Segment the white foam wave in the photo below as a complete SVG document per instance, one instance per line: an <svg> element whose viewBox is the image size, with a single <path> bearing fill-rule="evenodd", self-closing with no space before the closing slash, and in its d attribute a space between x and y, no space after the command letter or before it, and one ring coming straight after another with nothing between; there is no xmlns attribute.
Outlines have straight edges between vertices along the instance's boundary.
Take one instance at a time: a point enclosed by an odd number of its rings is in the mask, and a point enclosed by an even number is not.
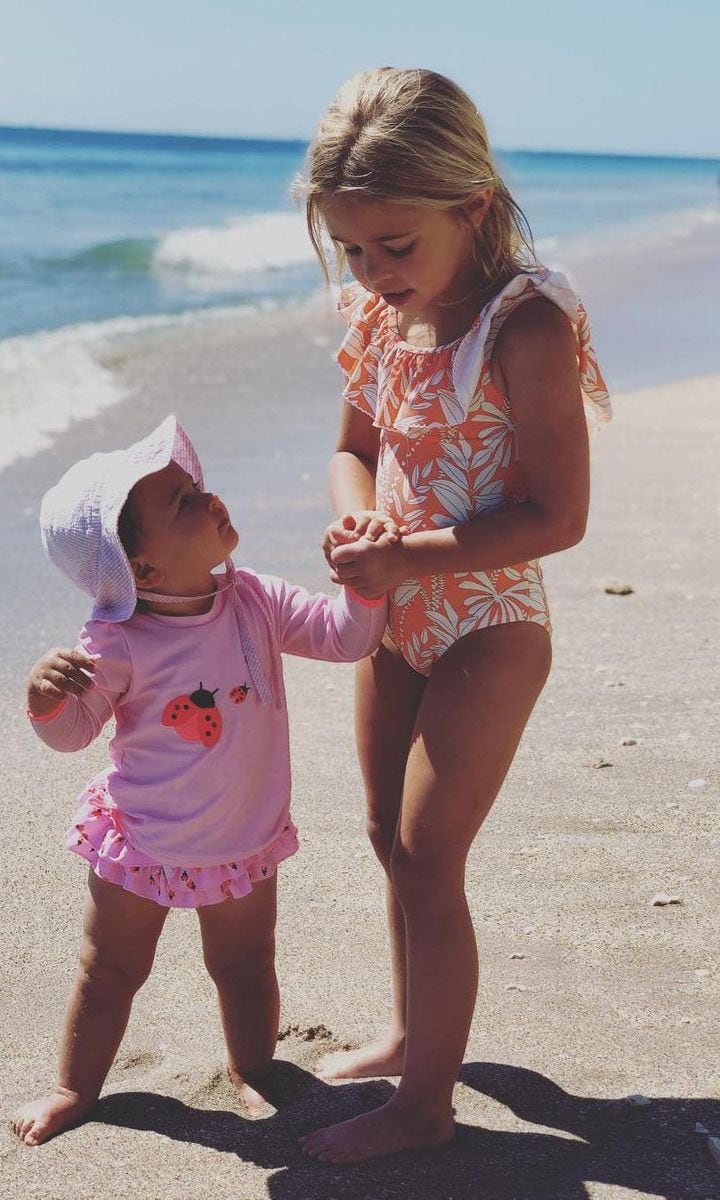
<svg viewBox="0 0 720 1200"><path fill-rule="evenodd" d="M19 459L29 457L50 446L58 434L64 432L73 421L93 416L100 410L123 398L124 393L112 373L99 362L92 352L92 339L84 338L75 328L9 339L0 344L0 472Z"/></svg>
<svg viewBox="0 0 720 1200"><path fill-rule="evenodd" d="M207 287L209 281L228 283L239 276L311 263L314 257L304 218L297 213L276 212L253 215L228 221L225 226L178 229L166 235L159 243L153 255L153 265L156 270L183 273L185 285Z"/></svg>
<svg viewBox="0 0 720 1200"><path fill-rule="evenodd" d="M79 420L90 418L103 409L124 399L129 393L104 360L118 348L139 337L182 328L198 328L227 320L234 321L277 308L274 302L265 300L256 305L231 305L182 313L115 318L0 340L0 473L18 460L30 457L49 448L58 436Z"/></svg>

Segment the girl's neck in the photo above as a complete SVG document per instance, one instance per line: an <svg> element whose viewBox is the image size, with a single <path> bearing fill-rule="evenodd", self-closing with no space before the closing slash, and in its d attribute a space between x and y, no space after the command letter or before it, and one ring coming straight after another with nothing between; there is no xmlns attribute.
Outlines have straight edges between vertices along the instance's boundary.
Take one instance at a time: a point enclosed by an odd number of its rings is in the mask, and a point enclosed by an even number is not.
<svg viewBox="0 0 720 1200"><path fill-rule="evenodd" d="M421 313L398 314L397 328L402 339L417 349L431 349L451 343L463 337L470 329L482 310L502 288L508 280L503 278L491 281L484 279L469 284L463 293L457 287L458 299L440 300Z"/></svg>

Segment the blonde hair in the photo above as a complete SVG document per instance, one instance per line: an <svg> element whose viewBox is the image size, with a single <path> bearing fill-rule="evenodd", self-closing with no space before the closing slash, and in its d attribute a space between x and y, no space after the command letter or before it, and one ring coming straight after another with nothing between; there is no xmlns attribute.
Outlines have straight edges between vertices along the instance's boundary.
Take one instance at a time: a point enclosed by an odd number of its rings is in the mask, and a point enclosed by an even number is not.
<svg viewBox="0 0 720 1200"><path fill-rule="evenodd" d="M328 282L329 270L323 239L326 230L322 207L336 195L352 193L399 203L443 209L462 208L479 189L492 187L492 199L480 228L475 228L475 260L491 284L537 265L528 223L500 176L492 157L484 121L468 95L448 78L429 70L384 67L356 75L344 84L321 121L307 156L306 175L295 182L294 193L305 200L309 235ZM335 247L340 275L345 265L342 249Z"/></svg>

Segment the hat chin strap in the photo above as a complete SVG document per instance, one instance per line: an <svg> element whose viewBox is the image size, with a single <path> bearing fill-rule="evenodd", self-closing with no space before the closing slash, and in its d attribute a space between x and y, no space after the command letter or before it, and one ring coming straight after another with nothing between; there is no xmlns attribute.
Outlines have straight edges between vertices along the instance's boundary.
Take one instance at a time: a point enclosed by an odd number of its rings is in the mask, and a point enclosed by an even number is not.
<svg viewBox="0 0 720 1200"><path fill-rule="evenodd" d="M273 638L272 623L268 613L262 610L271 644L270 681L267 680L253 643L243 609L243 604L236 588L236 570L231 558L225 559L226 582L211 592L204 595L188 596L167 596L159 593L137 590L138 599L165 604L179 604L214 597L231 588L233 589L233 601L241 643L246 662L260 699L263 704L273 704L277 711L281 709L283 690L273 648Z"/></svg>
<svg viewBox="0 0 720 1200"><path fill-rule="evenodd" d="M211 593L190 595L169 595L156 592L136 589L137 598L142 601L166 604L182 604L212 598L233 586L234 582L235 569L232 560L228 558L224 564L228 580L220 587L216 587Z"/></svg>

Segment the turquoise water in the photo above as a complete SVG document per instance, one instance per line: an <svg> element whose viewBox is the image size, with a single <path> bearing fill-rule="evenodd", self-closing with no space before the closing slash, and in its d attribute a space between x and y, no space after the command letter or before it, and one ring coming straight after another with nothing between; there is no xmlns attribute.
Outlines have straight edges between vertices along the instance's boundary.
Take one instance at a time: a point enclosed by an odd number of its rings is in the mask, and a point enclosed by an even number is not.
<svg viewBox="0 0 720 1200"><path fill-rule="evenodd" d="M289 197L290 182L304 161L304 143L0 128L0 338L111 318L171 314L229 304L255 304L304 295L318 286L319 278L301 219ZM717 202L719 165L713 161L515 152L499 155L501 167L530 222L541 251L625 225L708 208Z"/></svg>

